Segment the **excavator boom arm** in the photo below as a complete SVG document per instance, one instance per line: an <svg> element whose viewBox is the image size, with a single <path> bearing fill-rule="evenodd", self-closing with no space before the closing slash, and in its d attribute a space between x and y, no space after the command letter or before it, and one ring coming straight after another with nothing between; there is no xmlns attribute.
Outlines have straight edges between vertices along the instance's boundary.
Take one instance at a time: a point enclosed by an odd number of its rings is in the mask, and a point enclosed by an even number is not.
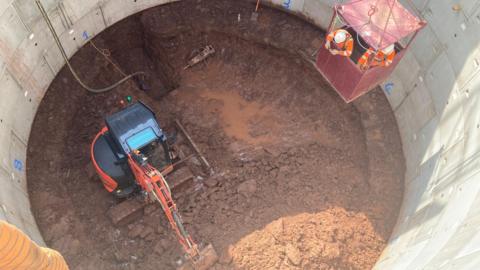
<svg viewBox="0 0 480 270"><path fill-rule="evenodd" d="M142 189L150 194L159 202L170 224L176 235L179 242L184 250L192 260L199 256L198 246L193 241L191 237L185 229L181 218L171 194L171 192L165 179L161 173L155 168L149 164L141 165L129 154L128 162L135 176L137 182L142 188Z"/></svg>

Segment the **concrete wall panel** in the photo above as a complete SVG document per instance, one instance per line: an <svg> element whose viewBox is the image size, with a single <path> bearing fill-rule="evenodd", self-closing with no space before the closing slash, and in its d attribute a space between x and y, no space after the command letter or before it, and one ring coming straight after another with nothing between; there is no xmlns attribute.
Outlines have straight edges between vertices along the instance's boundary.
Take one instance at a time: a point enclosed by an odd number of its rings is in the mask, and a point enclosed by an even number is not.
<svg viewBox="0 0 480 270"><path fill-rule="evenodd" d="M333 1L320 1L310 0L306 0L303 9L303 13L309 18L317 25L321 26L324 30L327 28L330 22L331 18L333 14Z"/></svg>
<svg viewBox="0 0 480 270"><path fill-rule="evenodd" d="M443 44L440 42L430 26L431 25L427 25L412 43L412 47L415 48L409 51L415 55L415 60L418 61L423 70L429 69L428 68L444 49Z"/></svg>
<svg viewBox="0 0 480 270"><path fill-rule="evenodd" d="M465 156L470 157L479 152L480 152L480 140L477 139L480 138L480 112L478 109L480 106L480 76L476 76L475 80L471 81L471 83L466 86L463 97L465 125Z"/></svg>
<svg viewBox="0 0 480 270"><path fill-rule="evenodd" d="M62 1L63 11L64 9L66 16L70 19L68 20L72 22L76 22L78 21L83 17L88 14L93 10L98 8L99 7L101 3L100 4L98 0L82 0L82 4L80 5L78 4L78 0L64 0Z"/></svg>
<svg viewBox="0 0 480 270"><path fill-rule="evenodd" d="M34 25L41 21L41 15L34 1L30 0L15 0L12 5L14 6L26 27L30 30L34 27ZM62 0L42 0L42 4L47 12L57 9L59 4Z"/></svg>
<svg viewBox="0 0 480 270"><path fill-rule="evenodd" d="M0 190L0 206L5 217L5 220L15 225L30 236L33 240L42 245L44 243L38 230L30 210L30 204L28 198L28 194L16 187L14 181L11 176L4 172L6 171L0 169L0 186L3 186Z"/></svg>
<svg viewBox="0 0 480 270"><path fill-rule="evenodd" d="M9 48L17 48L24 39L28 34L28 32L13 6L9 6L5 11L0 17L0 34L3 45Z"/></svg>
<svg viewBox="0 0 480 270"><path fill-rule="evenodd" d="M110 26L115 23L122 19L140 11L151 7L168 3L177 1L179 0L156 0L140 1L136 2L128 0L111 0L104 2L102 6L101 6L107 26Z"/></svg>

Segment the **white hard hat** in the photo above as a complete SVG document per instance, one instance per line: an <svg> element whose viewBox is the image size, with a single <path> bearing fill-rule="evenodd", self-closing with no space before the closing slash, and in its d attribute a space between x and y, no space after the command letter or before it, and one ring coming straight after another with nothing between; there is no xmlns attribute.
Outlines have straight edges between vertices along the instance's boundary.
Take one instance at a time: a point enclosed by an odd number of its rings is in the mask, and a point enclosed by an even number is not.
<svg viewBox="0 0 480 270"><path fill-rule="evenodd" d="M334 41L337 43L345 42L345 41L347 37L346 32L344 31L337 31L334 37Z"/></svg>
<svg viewBox="0 0 480 270"><path fill-rule="evenodd" d="M393 45L395 44L392 44L383 49L382 50L383 53L388 54L394 51L395 46Z"/></svg>

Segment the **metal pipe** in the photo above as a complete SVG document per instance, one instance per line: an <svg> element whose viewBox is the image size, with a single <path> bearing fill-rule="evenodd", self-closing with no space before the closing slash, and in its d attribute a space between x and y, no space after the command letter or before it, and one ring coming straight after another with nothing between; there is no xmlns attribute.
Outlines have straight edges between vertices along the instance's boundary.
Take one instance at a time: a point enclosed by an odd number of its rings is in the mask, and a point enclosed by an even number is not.
<svg viewBox="0 0 480 270"><path fill-rule="evenodd" d="M190 144L194 151L198 156L200 160L200 161L210 176L214 174L213 168L211 166L204 156L202 154L200 150L181 123L177 120L175 120L176 125L178 126L181 131L185 136L189 144Z"/></svg>

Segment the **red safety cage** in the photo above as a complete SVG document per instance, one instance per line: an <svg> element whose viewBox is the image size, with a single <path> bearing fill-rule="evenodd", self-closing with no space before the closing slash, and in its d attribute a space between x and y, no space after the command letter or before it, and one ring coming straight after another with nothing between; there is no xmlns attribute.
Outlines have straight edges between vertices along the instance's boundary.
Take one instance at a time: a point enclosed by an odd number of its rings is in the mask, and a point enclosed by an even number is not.
<svg viewBox="0 0 480 270"><path fill-rule="evenodd" d="M319 71L346 102L350 102L364 94L384 81L392 72L401 59L419 31L427 24L414 14L415 10L413 6L408 9L400 4L397 0L352 0L345 4L336 5L329 27L328 32L341 28L348 30L354 39L355 46L351 57L332 55L323 45L317 53L316 66ZM372 48L375 52L385 48L394 43L396 55L392 64L386 67L372 67L362 71L357 65L358 60L368 48Z"/></svg>

